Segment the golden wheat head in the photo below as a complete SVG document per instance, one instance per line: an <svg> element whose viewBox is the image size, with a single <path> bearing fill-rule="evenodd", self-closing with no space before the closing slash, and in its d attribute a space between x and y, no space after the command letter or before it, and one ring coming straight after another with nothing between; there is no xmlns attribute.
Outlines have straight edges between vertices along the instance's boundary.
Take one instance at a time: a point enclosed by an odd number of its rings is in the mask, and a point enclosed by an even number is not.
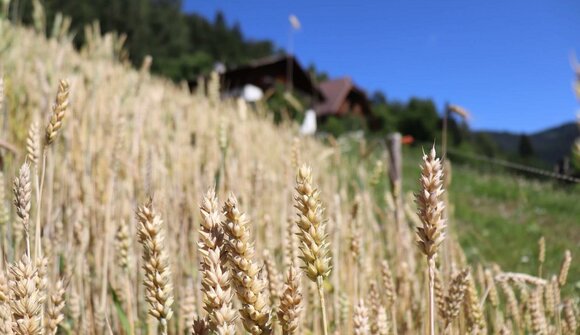
<svg viewBox="0 0 580 335"><path fill-rule="evenodd" d="M296 222L299 228L298 236L299 236L301 243L300 249L302 253L301 259L303 260L304 264L303 268L306 274L311 280L316 282L318 277L325 278L330 274L331 269L330 265L329 248L325 231L325 223L323 217L323 208L319 198L320 194L318 190L313 184L311 170L309 166L303 165L298 172L296 184L295 206L298 210L298 217Z"/></svg>
<svg viewBox="0 0 580 335"><path fill-rule="evenodd" d="M439 246L445 238L446 219L443 217L444 203L441 198L444 191L442 186L443 180L443 174L442 165L440 159L436 157L435 147L433 146L429 153L423 155L423 163L421 167L420 190L415 196L418 209L418 215L422 223L422 227L417 227L417 243L420 249L429 259L436 255Z"/></svg>
<svg viewBox="0 0 580 335"><path fill-rule="evenodd" d="M52 108L52 113L48 124L46 128L45 135L45 145L51 145L57 137L58 133L62 126L62 122L65 116L66 111L69 105L69 90L70 90L68 81L64 80L60 80L57 94L56 98L55 103Z"/></svg>
<svg viewBox="0 0 580 335"><path fill-rule="evenodd" d="M150 306L149 310L149 314L158 319L161 325L165 326L167 322L172 317L173 291L169 262L164 243L163 221L153 208L151 199L148 202L138 207L136 214L138 222L138 239L143 248L143 269L145 272L143 283L145 287L146 299Z"/></svg>

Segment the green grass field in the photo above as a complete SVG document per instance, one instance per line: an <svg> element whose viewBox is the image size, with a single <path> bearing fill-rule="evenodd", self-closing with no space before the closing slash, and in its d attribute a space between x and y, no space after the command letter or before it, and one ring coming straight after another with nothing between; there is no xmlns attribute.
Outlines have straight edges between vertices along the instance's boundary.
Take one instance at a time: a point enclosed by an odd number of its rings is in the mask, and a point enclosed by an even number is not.
<svg viewBox="0 0 580 335"><path fill-rule="evenodd" d="M544 235L546 242L546 255L545 274L557 273L565 250L569 249L578 260L580 247L580 187L538 181L522 178L501 170L495 172L485 171L464 165L453 164L451 187L448 191L453 208L453 217L449 225L456 234L469 259L474 261L494 262L507 269L533 274L537 273L538 240ZM419 170L417 164L421 155L420 150L405 150L405 184L408 188L415 189ZM568 280L580 291L580 268L577 261L573 261Z"/></svg>
<svg viewBox="0 0 580 335"><path fill-rule="evenodd" d="M580 291L580 268L578 264L580 245L580 185L564 185L553 182L528 179L513 174L503 169L453 163L451 187L448 191L452 207L452 217L449 223L451 233L457 236L470 261L479 262L485 264L496 263L506 270L537 274L538 239L544 235L546 242L546 259L544 274L558 274L564 251L570 249L574 258L569 274L569 281L575 289ZM422 152L420 148L405 148L403 153L404 159L404 192L416 191L418 187L419 168ZM384 149L379 145L365 161L369 172L376 160L384 156ZM357 156L358 146L354 145L347 149L349 156ZM385 182L378 192L383 192L387 187Z"/></svg>

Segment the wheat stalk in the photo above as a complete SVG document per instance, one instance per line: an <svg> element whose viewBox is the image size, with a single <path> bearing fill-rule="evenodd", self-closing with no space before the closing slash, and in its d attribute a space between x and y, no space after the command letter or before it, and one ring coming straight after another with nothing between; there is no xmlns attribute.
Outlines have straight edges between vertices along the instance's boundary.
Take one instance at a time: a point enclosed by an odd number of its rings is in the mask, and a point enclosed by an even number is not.
<svg viewBox="0 0 580 335"><path fill-rule="evenodd" d="M353 272L357 273L360 266L361 259L360 255L361 243L361 234L360 229L357 218L360 202L360 198L357 194L357 196L353 202L350 215L350 243L349 247L351 258L353 262L354 267ZM353 281L355 297L359 297L359 285L358 276L354 276Z"/></svg>
<svg viewBox="0 0 580 335"><path fill-rule="evenodd" d="M443 177L443 172L440 159L436 157L435 147L433 146L429 154L423 154L423 163L421 167L420 190L415 196L418 209L418 215L423 225L417 228L417 243L420 250L427 258L429 273L429 335L435 334L435 299L434 295L435 275L435 259L439 246L445 238L445 233L446 221L443 216L444 204L441 198L444 191L442 187Z"/></svg>
<svg viewBox="0 0 580 335"><path fill-rule="evenodd" d="M138 222L138 230L137 228L138 239L143 248L143 268L145 275L143 282L145 287L146 299L150 306L148 313L159 321L159 330L162 335L166 335L168 326L167 324L173 314L172 308L173 300L173 289L168 257L165 249L164 240L163 222L152 206L152 198L148 202L138 207L136 214Z"/></svg>
<svg viewBox="0 0 580 335"><path fill-rule="evenodd" d="M325 231L325 222L323 218L323 208L319 198L319 191L313 184L312 179L311 168L306 165L302 165L297 174L296 185L295 206L298 210L298 214L297 225L299 229L298 235L300 239L301 243L300 249L302 253L301 259L304 263L303 269L308 278L317 284L322 314L322 320L324 335L328 335L328 332L323 287L323 281L330 273L331 269L330 265L329 248Z"/></svg>

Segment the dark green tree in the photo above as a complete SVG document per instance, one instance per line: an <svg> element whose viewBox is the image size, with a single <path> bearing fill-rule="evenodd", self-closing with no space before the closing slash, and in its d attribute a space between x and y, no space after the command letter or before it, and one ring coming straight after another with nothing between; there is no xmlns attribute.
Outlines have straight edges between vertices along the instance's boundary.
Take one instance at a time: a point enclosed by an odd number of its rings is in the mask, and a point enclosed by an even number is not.
<svg viewBox="0 0 580 335"><path fill-rule="evenodd" d="M432 142L436 139L438 132L439 118L436 107L432 100L428 99L411 98L407 104L405 110L399 118L398 127L399 131L405 135L410 135L420 142Z"/></svg>
<svg viewBox="0 0 580 335"><path fill-rule="evenodd" d="M394 106L394 104L389 104L385 95L381 91L376 91L370 96L371 108L371 115L368 122L370 132L377 135L382 136L386 134L397 130L397 126L398 120Z"/></svg>
<svg viewBox="0 0 580 335"><path fill-rule="evenodd" d="M533 146L530 139L528 135L524 134L522 134L519 139L518 148L518 154L523 158L529 158L533 156L534 155L534 151Z"/></svg>

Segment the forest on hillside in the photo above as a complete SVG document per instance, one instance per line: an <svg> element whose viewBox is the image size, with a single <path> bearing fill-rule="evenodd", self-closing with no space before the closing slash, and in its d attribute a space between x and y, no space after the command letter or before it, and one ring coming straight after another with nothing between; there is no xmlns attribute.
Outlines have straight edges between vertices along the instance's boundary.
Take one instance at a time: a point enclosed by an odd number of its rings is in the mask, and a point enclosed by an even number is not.
<svg viewBox="0 0 580 335"><path fill-rule="evenodd" d="M154 60L152 67L152 72L177 80L194 80L198 75L208 73L218 61L229 67L245 63L250 60L267 56L278 51L272 42L267 40L254 40L244 37L239 23L228 24L223 13L217 12L212 21L194 13L183 13L180 0L128 0L124 1L110 0L78 1L54 0L21 0L12 2L10 12L11 20L30 24L34 22L35 2L40 3L44 9L46 26L50 28L58 12L72 18L71 30L75 35L75 42L78 47L85 42L83 30L86 25L98 21L103 33L114 31L126 34L127 38L126 45L130 61L138 68L146 55L151 55Z"/></svg>

